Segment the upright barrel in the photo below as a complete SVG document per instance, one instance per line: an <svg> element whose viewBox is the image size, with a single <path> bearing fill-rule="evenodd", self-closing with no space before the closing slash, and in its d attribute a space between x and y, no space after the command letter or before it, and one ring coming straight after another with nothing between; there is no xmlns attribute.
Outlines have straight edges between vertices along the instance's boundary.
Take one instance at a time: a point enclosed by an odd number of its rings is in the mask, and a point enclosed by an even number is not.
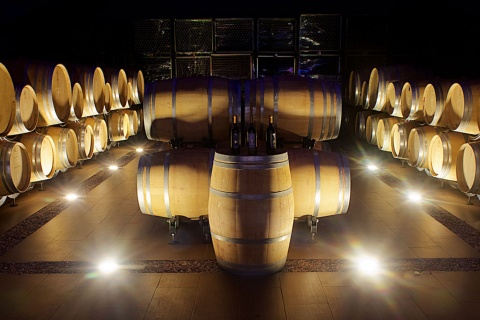
<svg viewBox="0 0 480 320"><path fill-rule="evenodd" d="M280 271L285 265L292 232L294 216L294 203L292 183L287 151L272 155L267 155L263 152L259 152L256 156L248 156L243 154L235 156L229 154L229 149L216 150L213 164L208 203L208 211L212 240L217 262L221 268L232 273L244 275L260 275Z"/></svg>

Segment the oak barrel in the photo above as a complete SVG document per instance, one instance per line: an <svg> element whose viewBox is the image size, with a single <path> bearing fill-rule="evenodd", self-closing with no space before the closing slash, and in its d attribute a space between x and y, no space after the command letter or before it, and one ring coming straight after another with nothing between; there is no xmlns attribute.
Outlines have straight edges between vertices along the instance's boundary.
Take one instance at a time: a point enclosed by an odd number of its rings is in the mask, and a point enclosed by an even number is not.
<svg viewBox="0 0 480 320"><path fill-rule="evenodd" d="M458 185L460 190L465 193L476 194L480 194L480 141L464 143L461 147L457 157L457 162L456 169L457 179Z"/></svg>
<svg viewBox="0 0 480 320"><path fill-rule="evenodd" d="M51 136L55 144L55 149L56 153L55 160L55 170L64 171L75 166L79 158L78 141L77 136L74 130L70 128L65 127L53 126L49 126L45 132L47 134Z"/></svg>
<svg viewBox="0 0 480 320"><path fill-rule="evenodd" d="M190 77L159 80L150 83L146 86L143 107L145 133L149 140L168 142L173 139L182 139L186 141L197 142L205 139L213 141L222 141L229 140L230 125L234 114L241 115L241 90L238 80L231 80L227 78L194 76ZM238 119L239 126L242 119Z"/></svg>
<svg viewBox="0 0 480 320"><path fill-rule="evenodd" d="M51 136L36 132L31 132L20 135L19 141L25 146L31 161L31 174L30 183L46 180L52 178L55 173L55 163L56 157L55 144Z"/></svg>
<svg viewBox="0 0 480 320"><path fill-rule="evenodd" d="M288 154L294 199L294 218L310 215L316 217L321 217L340 214L347 212L349 206L351 185L350 170L347 157L343 154L329 151L323 151L301 148L303 149L289 149Z"/></svg>
<svg viewBox="0 0 480 320"><path fill-rule="evenodd" d="M259 152L256 156L248 156L243 154L235 156L229 155L229 149L223 149L215 152L211 178L208 205L208 213L212 240L217 262L221 268L235 274L250 275L258 275L276 272L282 269L286 262L294 220L294 203L292 183L287 151L272 155L267 155L263 152Z"/></svg>
<svg viewBox="0 0 480 320"><path fill-rule="evenodd" d="M429 148L429 172L434 177L452 181L457 181L456 168L458 154L462 145L468 141L468 135L463 133L452 131L448 131L435 135L431 140Z"/></svg>
<svg viewBox="0 0 480 320"><path fill-rule="evenodd" d="M259 136L264 135L269 122L269 116L273 115L275 126L277 130L277 136L282 137L286 140L296 140L304 138L322 141L336 139L340 131L342 119L342 97L339 83L324 80L294 76L283 75L253 80L245 82L245 119L250 119L251 113L259 125L257 129Z"/></svg>
<svg viewBox="0 0 480 320"><path fill-rule="evenodd" d="M428 164L429 148L432 138L436 135L447 129L439 127L424 125L411 129L408 139L407 148L408 158L407 162L410 166L415 167L418 169L427 169L429 168Z"/></svg>
<svg viewBox="0 0 480 320"><path fill-rule="evenodd" d="M192 219L197 219L202 216L208 215L208 198L211 172L215 149L195 147L193 148L183 148L160 151L142 155L139 160L137 175L137 194L141 213L168 218L183 216Z"/></svg>
<svg viewBox="0 0 480 320"><path fill-rule="evenodd" d="M0 187L0 196L5 196L26 191L30 185L31 167L30 158L24 145L20 142L0 139L0 168L1 172Z"/></svg>

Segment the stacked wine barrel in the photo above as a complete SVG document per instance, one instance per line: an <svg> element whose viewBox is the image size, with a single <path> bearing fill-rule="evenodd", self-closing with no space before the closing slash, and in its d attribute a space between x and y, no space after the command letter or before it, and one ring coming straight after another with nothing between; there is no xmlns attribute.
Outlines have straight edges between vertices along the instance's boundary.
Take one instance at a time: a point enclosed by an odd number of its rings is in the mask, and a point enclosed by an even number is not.
<svg viewBox="0 0 480 320"><path fill-rule="evenodd" d="M123 69L105 69L108 73L98 66L68 65L46 61L25 60L19 59L0 62L0 138L1 174L0 195L3 205L6 196L14 196L33 188L36 183L53 178L59 172L74 167L80 162L90 159L96 154L105 151L113 142L125 140L137 133L142 119L138 117L134 106L143 104L144 88L143 73L139 70L130 70L129 77ZM106 89L107 85L113 89L109 93Z"/></svg>
<svg viewBox="0 0 480 320"><path fill-rule="evenodd" d="M470 196L480 194L480 112L480 79L447 79L436 77L429 71L411 66L387 66L389 67L372 68L369 74L365 69L351 71L345 94L345 100L349 106L362 108L356 113L355 132L356 138L365 139L370 144L376 145L380 150L391 152L393 157L400 159L430 176L448 181Z"/></svg>
<svg viewBox="0 0 480 320"><path fill-rule="evenodd" d="M342 106L341 90L339 83L294 76L277 76L273 77L243 81L214 77L191 77L156 81L146 84L144 104L144 126L148 139L170 143L171 148L142 155L138 164L137 191L140 208L143 213L166 218L170 221L178 216L197 221L207 216L217 261L222 268L234 273L249 275L265 274L281 270L286 261L294 219L309 218L314 221L318 218L347 212L350 199L350 172L347 157L330 150L326 141L337 138L340 130ZM230 133L234 114L238 118L237 125L242 128L241 135L245 135L245 120L253 117L258 137L258 153L250 156L243 145L239 155L230 154ZM277 137L283 143L273 155L266 152L265 133L272 114ZM175 145L175 141L189 142ZM214 142L206 146L205 141Z"/></svg>

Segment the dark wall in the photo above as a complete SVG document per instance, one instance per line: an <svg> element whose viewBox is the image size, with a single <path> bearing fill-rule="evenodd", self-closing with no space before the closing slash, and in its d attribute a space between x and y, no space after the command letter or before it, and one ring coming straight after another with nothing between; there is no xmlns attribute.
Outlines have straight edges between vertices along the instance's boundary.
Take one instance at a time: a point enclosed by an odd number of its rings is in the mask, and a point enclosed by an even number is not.
<svg viewBox="0 0 480 320"><path fill-rule="evenodd" d="M178 1L167 4L160 1L153 3L132 0L128 3L95 1L74 2L56 1L28 1L12 2L0 11L0 60L14 58L38 58L66 62L93 63L105 65L131 66L135 64L133 25L134 19L233 18L247 17L252 18L297 18L302 14L343 14L345 23L345 38L361 35L368 40L373 29L358 30L359 25L346 27L349 16L366 13L366 19L379 19L373 25L385 34L386 39L381 59L375 59L376 51L368 47L361 52L348 52L346 47L341 53L342 57L359 54L367 56L375 51L370 63L384 62L389 63L407 62L431 67L438 76L465 77L477 77L480 73L480 65L477 61L480 54L480 26L478 14L463 1L379 1L324 1L298 0L286 5L280 1L227 1L220 3L204 1ZM371 25L372 21L365 21L365 25ZM379 47L374 44L368 44L372 47Z"/></svg>

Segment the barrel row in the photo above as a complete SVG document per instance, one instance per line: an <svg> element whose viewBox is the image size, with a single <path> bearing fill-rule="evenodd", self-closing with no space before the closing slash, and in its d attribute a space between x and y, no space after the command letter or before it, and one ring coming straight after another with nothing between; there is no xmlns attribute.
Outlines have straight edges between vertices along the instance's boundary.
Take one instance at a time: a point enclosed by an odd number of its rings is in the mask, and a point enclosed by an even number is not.
<svg viewBox="0 0 480 320"><path fill-rule="evenodd" d="M345 93L346 103L353 106L360 106L365 109L384 112L392 116L400 117L406 120L414 120L424 124L441 127L445 127L453 131L476 135L480 133L480 79L446 79L434 77L430 71L423 68L402 65L371 69L370 73L365 70L351 70Z"/></svg>
<svg viewBox="0 0 480 320"><path fill-rule="evenodd" d="M195 219L208 214L208 200L211 188L228 193L234 192L242 194L262 193L257 188L268 188L276 182L260 178L276 168L273 160L266 156L230 156L227 149L221 153L212 148L193 147L166 150L142 155L138 163L137 185L139 206L142 213L169 218L180 216ZM341 154L332 151L298 148L291 148L286 151L295 202L293 211L296 218L307 216L321 217L345 213L348 209L350 198L350 171L347 158ZM259 161L267 161L268 165L264 167L259 165ZM242 188L237 190L231 190L231 188ZM246 180L234 181L238 178Z"/></svg>
<svg viewBox="0 0 480 320"><path fill-rule="evenodd" d="M133 106L142 104L145 86L142 71L111 68L94 67L82 65L68 65L37 61L12 60L0 63L0 118L0 138L34 131L38 127L43 127L81 120L84 117L106 114L113 110L128 109Z"/></svg>
<svg viewBox="0 0 480 320"><path fill-rule="evenodd" d="M118 141L127 140L130 136L135 135L140 127L140 122L134 109L112 111L107 115L102 115L85 117L81 121L69 122L62 126L52 125L19 135L14 139L0 138L1 159L0 166L2 177L0 185L0 196L6 196L24 192L31 188L36 183L53 178L59 171L63 172L70 168L74 167L80 162L90 159L96 154L103 152L109 147L109 141Z"/></svg>
<svg viewBox="0 0 480 320"><path fill-rule="evenodd" d="M237 115L239 127L253 116L257 131L260 136L265 134L269 116L273 114L274 124L277 130L277 135L287 141L298 141L304 138L311 140L324 141L337 138L340 130L342 114L342 97L339 83L330 81L296 76L276 76L250 80L234 80L217 77L191 77L157 80L146 84L143 107L145 132L148 139L165 142L173 140L198 141L207 140L216 142L229 140L229 134L233 115Z"/></svg>
<svg viewBox="0 0 480 320"><path fill-rule="evenodd" d="M376 145L380 150L390 152L394 158L400 159L430 176L456 183L461 191L468 194L480 194L480 137L454 131L444 127L431 126L414 120L406 120L402 118L393 117L384 112L378 112L371 110L364 110L357 113L355 124L357 138L365 139L370 144Z"/></svg>

